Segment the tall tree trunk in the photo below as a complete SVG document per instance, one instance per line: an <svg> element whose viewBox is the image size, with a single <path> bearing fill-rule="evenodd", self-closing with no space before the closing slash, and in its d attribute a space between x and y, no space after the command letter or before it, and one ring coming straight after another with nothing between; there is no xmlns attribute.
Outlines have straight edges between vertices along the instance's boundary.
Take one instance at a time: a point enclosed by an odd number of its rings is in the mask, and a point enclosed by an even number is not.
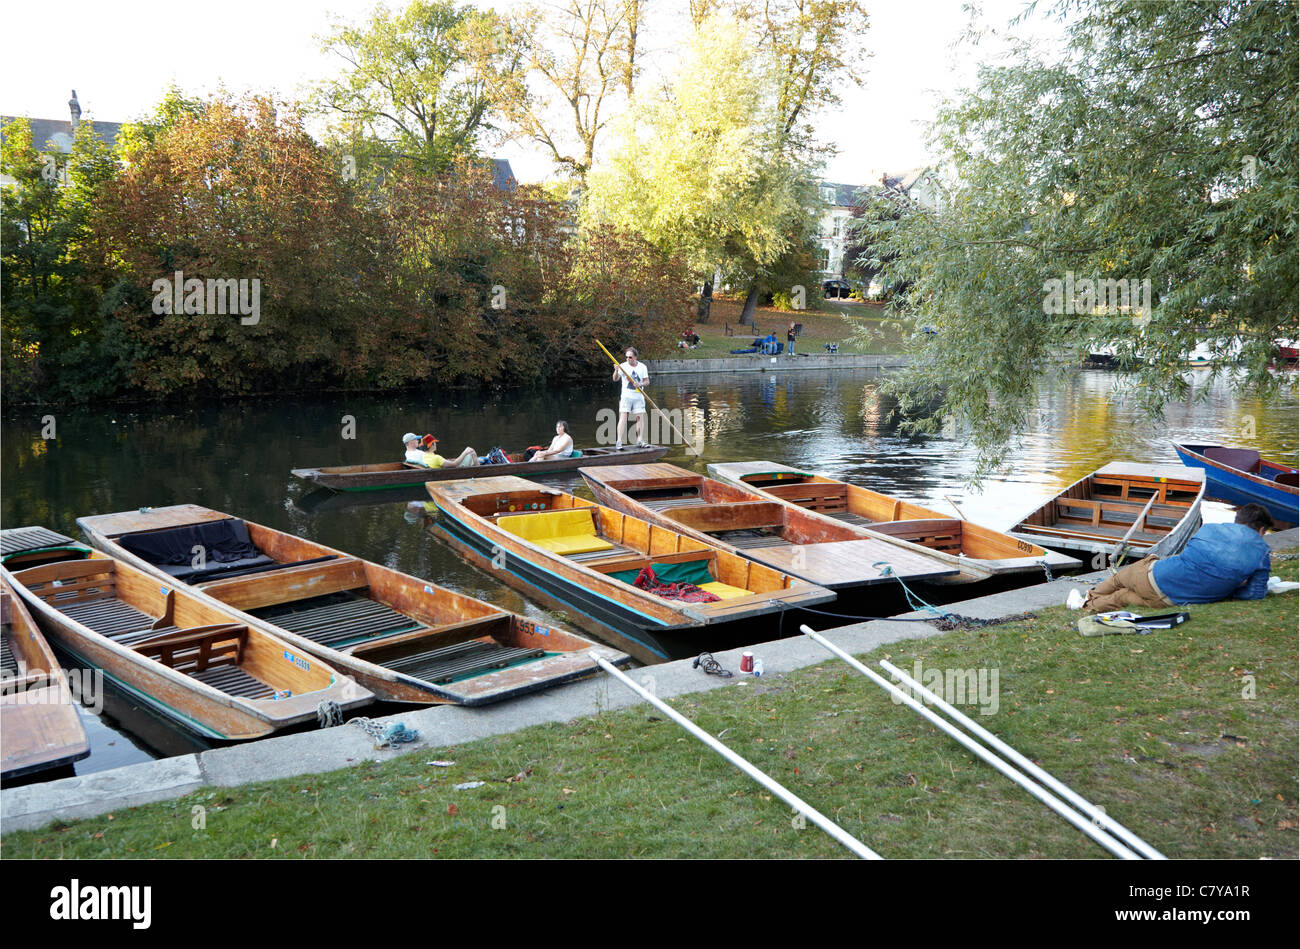
<svg viewBox="0 0 1300 949"><path fill-rule="evenodd" d="M710 319L711 305L713 289L713 285L711 280L707 280L703 285L697 311L698 322L704 323L708 323Z"/></svg>
<svg viewBox="0 0 1300 949"><path fill-rule="evenodd" d="M752 325L754 321L754 314L756 309L759 292L759 282L757 276L752 282L739 321L740 325Z"/></svg>

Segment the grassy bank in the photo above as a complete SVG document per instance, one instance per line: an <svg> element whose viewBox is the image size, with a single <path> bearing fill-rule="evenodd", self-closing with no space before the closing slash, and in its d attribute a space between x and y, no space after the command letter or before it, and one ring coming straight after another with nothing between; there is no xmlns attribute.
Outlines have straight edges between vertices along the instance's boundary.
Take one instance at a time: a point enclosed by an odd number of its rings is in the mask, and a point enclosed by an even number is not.
<svg viewBox="0 0 1300 949"><path fill-rule="evenodd" d="M198 792L182 799L3 837L3 857L839 857L846 853L810 824L800 828L785 807L647 706L562 724L546 725L457 747L422 751L323 775ZM910 672L918 658L926 669L985 669L998 674L996 713L972 716L1172 857L1296 858L1297 598L1291 594L1261 601L1192 607L1190 623L1151 635L1082 639L1072 626L1078 615L1054 607L1029 621L890 646L867 655L873 660L887 656ZM674 705L886 857L1101 857L1102 849L845 665L835 662L673 700ZM1275 565L1275 573L1295 580L1295 560ZM487 781L480 788L456 791L454 784Z"/></svg>
<svg viewBox="0 0 1300 949"><path fill-rule="evenodd" d="M786 331L791 322L803 323L803 329L796 345L796 351L816 354L825 353L825 343L838 343L840 353L867 354L897 354L905 351L905 339L880 305L829 301L823 301L823 309L792 312L760 307L755 314L755 326L738 326L743 301L716 297L711 309L710 322L692 324L702 340L698 348L691 350L673 350L664 354L664 358L712 358L730 355L730 350L747 347L756 336L774 332L783 344L786 340ZM734 336L726 335L728 324Z"/></svg>

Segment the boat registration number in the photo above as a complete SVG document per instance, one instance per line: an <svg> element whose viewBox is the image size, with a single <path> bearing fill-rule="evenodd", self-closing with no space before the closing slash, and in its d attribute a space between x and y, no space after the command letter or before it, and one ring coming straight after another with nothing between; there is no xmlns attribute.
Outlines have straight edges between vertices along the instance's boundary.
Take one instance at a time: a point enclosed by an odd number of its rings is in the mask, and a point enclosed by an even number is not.
<svg viewBox="0 0 1300 949"><path fill-rule="evenodd" d="M1021 540L1017 540L1016 543L1019 550L1032 553L1033 549L1033 545Z"/></svg>
<svg viewBox="0 0 1300 949"><path fill-rule="evenodd" d="M305 659L296 656L287 650L282 654L285 659L305 671L310 671L311 666Z"/></svg>

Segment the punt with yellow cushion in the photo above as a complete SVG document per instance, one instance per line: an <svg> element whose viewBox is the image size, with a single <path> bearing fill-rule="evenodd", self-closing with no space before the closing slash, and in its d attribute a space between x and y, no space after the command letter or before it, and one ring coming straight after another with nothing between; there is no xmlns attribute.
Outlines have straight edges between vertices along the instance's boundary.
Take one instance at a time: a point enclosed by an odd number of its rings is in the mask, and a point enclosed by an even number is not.
<svg viewBox="0 0 1300 949"><path fill-rule="evenodd" d="M508 475L427 485L441 516L436 528L469 559L507 583L563 612L575 623L649 663L696 654L703 650L768 640L775 631L753 620L798 606L809 606L833 600L835 593L749 559L725 548L560 491ZM638 574L649 566L661 583L691 583L719 597L711 603L689 603L663 597L633 586Z"/></svg>

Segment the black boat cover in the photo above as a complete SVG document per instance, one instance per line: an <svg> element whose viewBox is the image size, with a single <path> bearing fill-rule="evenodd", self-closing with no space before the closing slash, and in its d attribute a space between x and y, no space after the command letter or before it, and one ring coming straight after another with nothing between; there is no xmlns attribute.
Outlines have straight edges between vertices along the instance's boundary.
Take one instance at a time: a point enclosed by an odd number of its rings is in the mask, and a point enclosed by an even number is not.
<svg viewBox="0 0 1300 949"><path fill-rule="evenodd" d="M273 559L261 553L251 541L245 523L237 517L151 532L123 535L118 541L123 548L179 579L184 579L198 573L218 576L228 570L275 563Z"/></svg>

